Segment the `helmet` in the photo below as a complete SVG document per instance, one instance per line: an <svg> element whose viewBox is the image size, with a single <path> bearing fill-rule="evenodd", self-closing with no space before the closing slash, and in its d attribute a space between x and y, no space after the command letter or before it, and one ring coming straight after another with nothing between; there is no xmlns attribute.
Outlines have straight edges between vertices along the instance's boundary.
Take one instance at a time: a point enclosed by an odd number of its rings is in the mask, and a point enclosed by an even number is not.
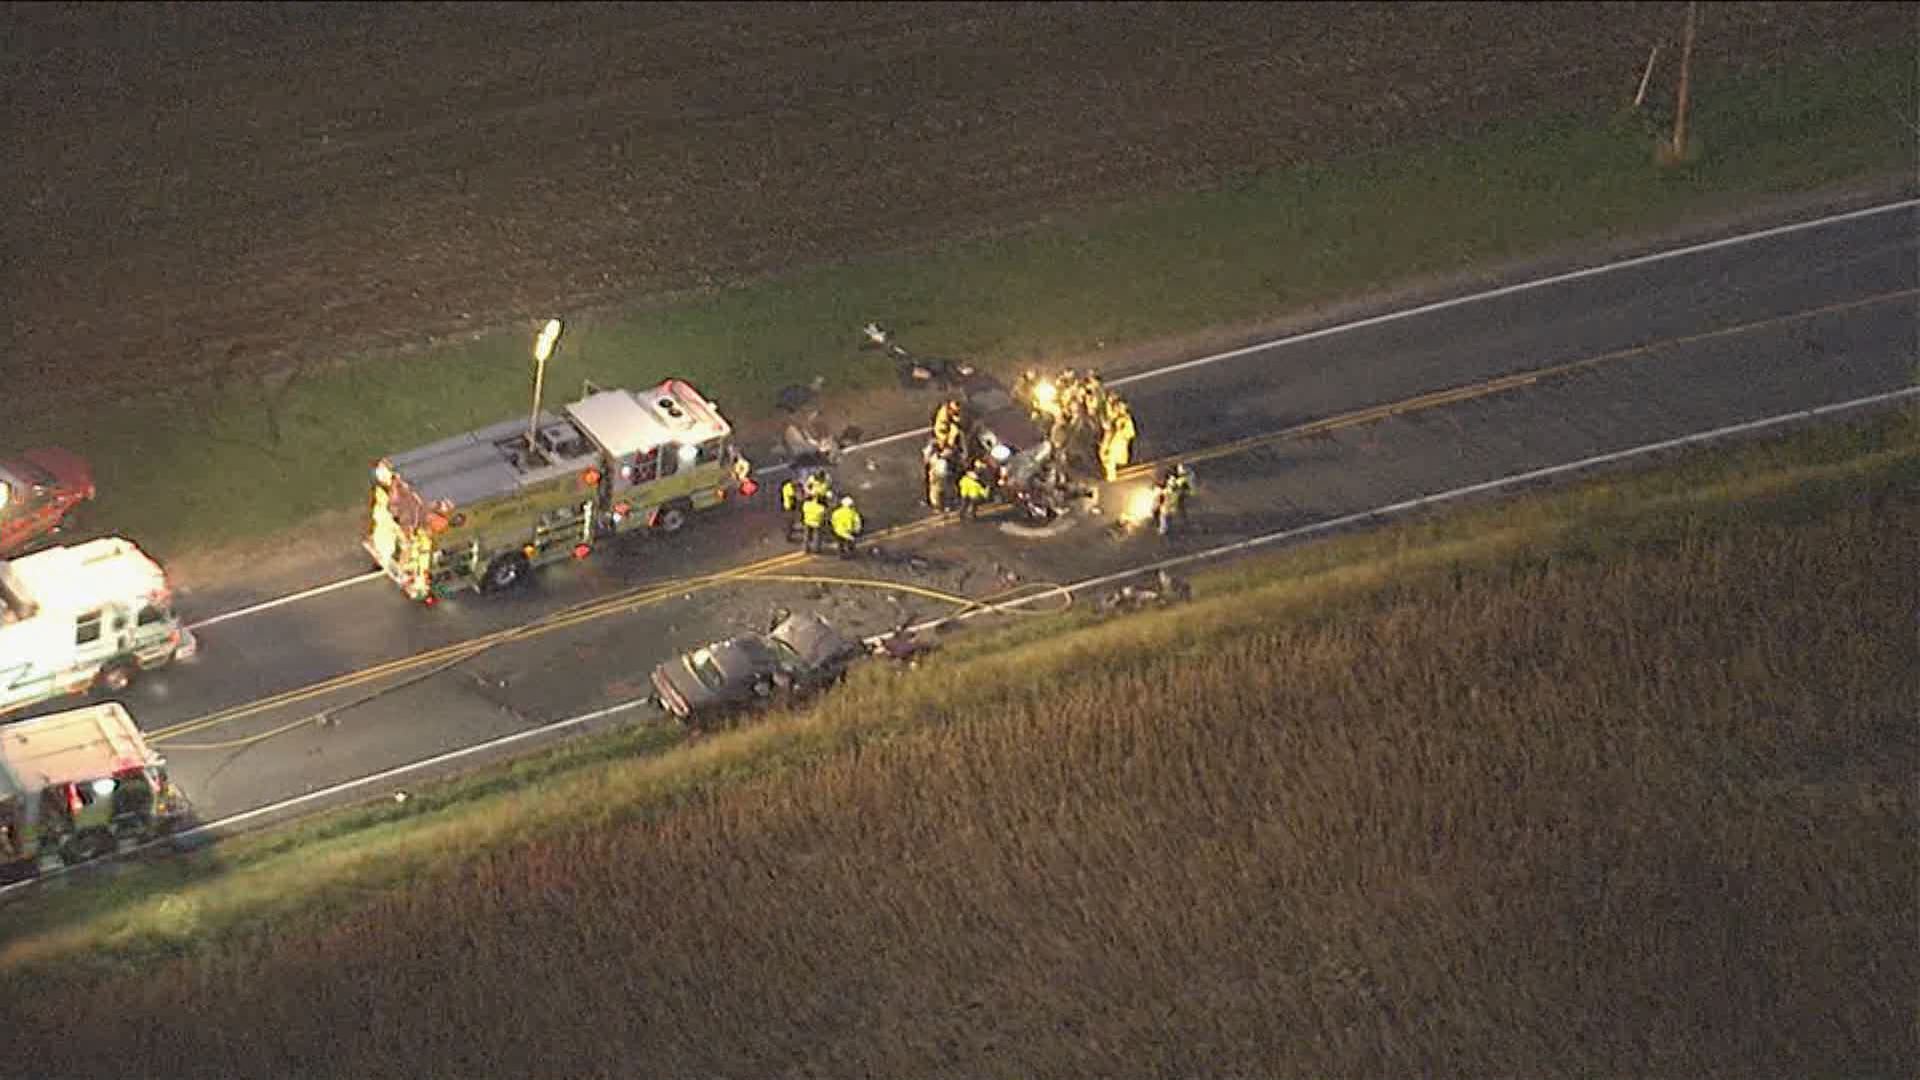
<svg viewBox="0 0 1920 1080"><path fill-rule="evenodd" d="M1181 462L1175 466L1174 473L1177 477L1186 478L1191 476L1191 470L1187 463Z"/></svg>
<svg viewBox="0 0 1920 1080"><path fill-rule="evenodd" d="M840 501L840 505L843 507L849 507L853 506L854 502L853 498L850 496L843 496Z"/></svg>

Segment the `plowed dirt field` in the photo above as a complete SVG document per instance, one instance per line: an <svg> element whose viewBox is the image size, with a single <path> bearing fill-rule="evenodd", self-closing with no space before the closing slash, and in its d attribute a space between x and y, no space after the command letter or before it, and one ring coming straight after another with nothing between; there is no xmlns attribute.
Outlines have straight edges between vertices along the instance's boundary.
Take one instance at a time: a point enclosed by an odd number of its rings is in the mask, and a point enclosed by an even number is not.
<svg viewBox="0 0 1920 1080"><path fill-rule="evenodd" d="M374 350L397 350L539 314L642 303L813 262L899 250L1161 190L1210 186L1254 170L1454 133L1549 108L1605 113L1629 99L1651 44L1676 38L1684 4L1193 5L283 5L13 5L0 14L0 91L9 109L1 416ZM1912 21L1898 5L1705 5L1695 79L1912 33Z"/></svg>

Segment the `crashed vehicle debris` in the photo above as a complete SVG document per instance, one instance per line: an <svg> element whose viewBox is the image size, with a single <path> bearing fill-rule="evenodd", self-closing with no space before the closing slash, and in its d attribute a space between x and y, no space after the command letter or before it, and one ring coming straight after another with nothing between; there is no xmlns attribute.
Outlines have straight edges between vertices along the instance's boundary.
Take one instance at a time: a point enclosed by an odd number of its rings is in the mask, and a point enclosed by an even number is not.
<svg viewBox="0 0 1920 1080"><path fill-rule="evenodd" d="M651 677L655 701L663 710L684 721L720 716L779 698L793 699L837 682L853 662L867 653L862 644L848 639L821 615L804 612L778 617L768 633L745 633L685 652L655 667Z"/></svg>
<svg viewBox="0 0 1920 1080"><path fill-rule="evenodd" d="M941 358L917 356L895 342L891 332L876 322L869 322L862 330L862 348L880 349L895 366L896 374L902 389L930 389L949 391L962 388L980 374L973 365Z"/></svg>
<svg viewBox="0 0 1920 1080"><path fill-rule="evenodd" d="M1012 506L1024 522L1047 523L1065 511L1073 498L1088 494L1075 488L1061 467L1056 447L1036 421L1034 411L998 380L970 365L917 358L893 341L889 332L872 322L863 331L870 343L884 347L897 363L913 367L912 373L903 368L903 384L936 386L945 392L945 400L935 411L933 439L923 448L922 461L929 505L941 510L957 504L957 486L962 476L977 465L991 477L992 498Z"/></svg>
<svg viewBox="0 0 1920 1080"><path fill-rule="evenodd" d="M80 456L54 447L28 450L14 458L0 459L0 558L25 553L63 530L80 504L97 496L91 468Z"/></svg>

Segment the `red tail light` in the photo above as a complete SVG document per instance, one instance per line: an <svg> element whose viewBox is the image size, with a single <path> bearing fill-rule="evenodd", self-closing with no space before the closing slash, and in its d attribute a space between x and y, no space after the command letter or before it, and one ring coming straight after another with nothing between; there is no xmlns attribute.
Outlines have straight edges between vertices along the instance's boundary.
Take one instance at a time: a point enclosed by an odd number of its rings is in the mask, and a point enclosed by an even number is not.
<svg viewBox="0 0 1920 1080"><path fill-rule="evenodd" d="M590 554L591 550L590 546L585 544L578 544L572 550L572 554L575 559L585 559Z"/></svg>
<svg viewBox="0 0 1920 1080"><path fill-rule="evenodd" d="M757 491L760 488L756 481L749 478L742 481L739 486L740 494L744 497L752 497Z"/></svg>

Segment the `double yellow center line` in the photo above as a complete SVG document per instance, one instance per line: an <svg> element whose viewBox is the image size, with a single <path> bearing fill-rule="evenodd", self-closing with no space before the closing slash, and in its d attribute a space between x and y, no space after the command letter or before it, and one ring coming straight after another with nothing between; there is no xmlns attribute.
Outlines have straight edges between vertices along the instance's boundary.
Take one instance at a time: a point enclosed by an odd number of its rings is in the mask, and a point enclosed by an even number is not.
<svg viewBox="0 0 1920 1080"><path fill-rule="evenodd" d="M523 624L358 670L150 732L149 740L160 742L382 680L457 661L509 641L524 640L641 608L670 598L794 565L812 557L803 552L788 552L739 567L696 578L665 581L589 601ZM1121 482L1149 476L1159 467L1180 462L1195 463L1232 456L1282 442L1319 435L1494 395L1668 349L1754 332L1919 295L1920 289L1904 289L1714 330L1649 343L1403 399L1132 466L1120 472ZM935 516L877 531L870 539L898 540L946 526L953 520L950 516Z"/></svg>

